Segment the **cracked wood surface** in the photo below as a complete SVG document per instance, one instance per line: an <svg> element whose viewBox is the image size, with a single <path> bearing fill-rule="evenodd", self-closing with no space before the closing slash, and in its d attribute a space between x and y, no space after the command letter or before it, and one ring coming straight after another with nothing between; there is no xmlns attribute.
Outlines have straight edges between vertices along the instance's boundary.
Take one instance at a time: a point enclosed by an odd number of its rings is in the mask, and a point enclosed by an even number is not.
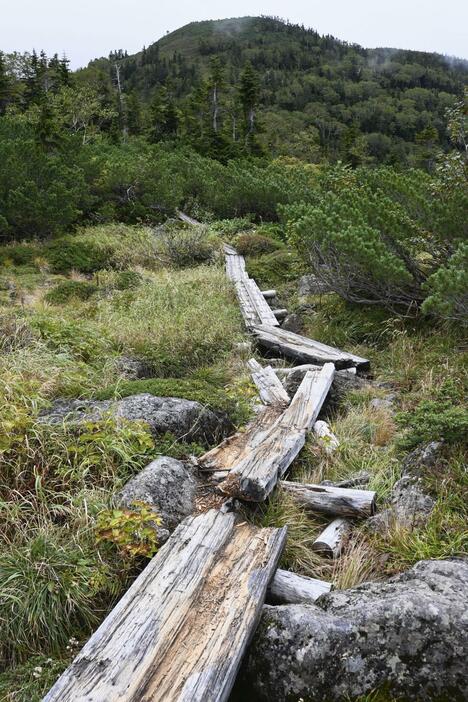
<svg viewBox="0 0 468 702"><path fill-rule="evenodd" d="M307 431L311 429L315 422L332 383L335 371L333 364L325 364L319 372L308 371L289 406L278 418L259 443L248 451L241 454L235 464L227 467L231 468L229 475L219 486L222 491L231 496L252 501L262 501L266 499L304 445Z"/></svg>
<svg viewBox="0 0 468 702"><path fill-rule="evenodd" d="M333 362L337 369L341 369L354 366L364 370L369 367L369 360L340 350L286 330L265 324L254 325L250 329L261 346L305 364L310 363L317 363L321 365L327 362Z"/></svg>
<svg viewBox="0 0 468 702"><path fill-rule="evenodd" d="M290 398L281 382L271 366L264 367L253 358L248 361L248 365L251 372L252 378L258 390L260 398L265 405L279 405L285 406L290 403Z"/></svg>
<svg viewBox="0 0 468 702"><path fill-rule="evenodd" d="M189 517L180 525L119 602L46 696L44 702L220 702L228 699L243 655L258 622L268 585L275 571L286 538L286 529L259 529L247 523L237 523L234 514L211 510L197 517Z"/></svg>
<svg viewBox="0 0 468 702"><path fill-rule="evenodd" d="M311 512L348 517L369 517L375 513L376 505L376 495L375 491L343 488L322 485L306 484L285 481L281 481L280 485L285 490L299 503Z"/></svg>

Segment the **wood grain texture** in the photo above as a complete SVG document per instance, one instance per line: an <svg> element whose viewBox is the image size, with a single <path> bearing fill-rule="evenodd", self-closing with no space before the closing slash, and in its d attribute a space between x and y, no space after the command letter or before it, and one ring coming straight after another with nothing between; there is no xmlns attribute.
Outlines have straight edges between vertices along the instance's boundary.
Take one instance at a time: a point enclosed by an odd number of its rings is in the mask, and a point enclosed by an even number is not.
<svg viewBox="0 0 468 702"><path fill-rule="evenodd" d="M344 352L338 349L307 338L289 331L269 325L254 325L251 330L260 345L270 350L291 358L304 364L310 363L322 365L327 362L331 362L339 369L355 366L361 369L366 369L369 365L369 361L356 355Z"/></svg>
<svg viewBox="0 0 468 702"><path fill-rule="evenodd" d="M281 481L281 487L289 493L293 498L307 509L313 512L339 516L360 517L368 517L375 513L376 505L376 493L373 491L341 488L329 486Z"/></svg>
<svg viewBox="0 0 468 702"><path fill-rule="evenodd" d="M226 274L229 279L234 282L248 277L246 271L244 258L242 256L235 254L226 255L225 260Z"/></svg>
<svg viewBox="0 0 468 702"><path fill-rule="evenodd" d="M243 452L232 467L228 478L220 484L219 488L228 495L251 501L261 501L265 500L303 447L307 431L311 429L316 420L333 380L335 370L333 364L326 364L318 373L308 372L305 376L289 407L282 413L260 442L248 452Z"/></svg>
<svg viewBox="0 0 468 702"><path fill-rule="evenodd" d="M138 578L46 696L43 702L222 702L228 698L243 655L258 622L268 585L275 571L285 541L286 529L259 529L246 523L237 525L233 514L212 510L197 517L189 517L180 525Z"/></svg>
<svg viewBox="0 0 468 702"><path fill-rule="evenodd" d="M278 377L271 366L264 367L253 358L248 361L249 370L250 369L253 381L257 388L260 398L265 405L276 405L285 406L289 404L290 400L289 396Z"/></svg>
<svg viewBox="0 0 468 702"><path fill-rule="evenodd" d="M273 604L293 604L313 602L321 596L331 590L331 583L324 581L300 575L286 570L278 569L275 574L269 586L267 593L267 601Z"/></svg>
<svg viewBox="0 0 468 702"><path fill-rule="evenodd" d="M231 467L244 456L248 455L251 451L263 441L279 417L283 410L281 406L267 406L261 408L253 420L242 430L224 440L217 446L198 458L198 464L201 470L219 471L230 470Z"/></svg>
<svg viewBox="0 0 468 702"><path fill-rule="evenodd" d="M339 557L345 546L349 536L352 526L350 521L345 518L337 518L330 523L313 543L312 549L327 557L334 559Z"/></svg>
<svg viewBox="0 0 468 702"><path fill-rule="evenodd" d="M243 317L246 325L249 329L253 326L258 325L267 325L273 327L279 326L279 323L254 280L246 276L235 281L236 292Z"/></svg>

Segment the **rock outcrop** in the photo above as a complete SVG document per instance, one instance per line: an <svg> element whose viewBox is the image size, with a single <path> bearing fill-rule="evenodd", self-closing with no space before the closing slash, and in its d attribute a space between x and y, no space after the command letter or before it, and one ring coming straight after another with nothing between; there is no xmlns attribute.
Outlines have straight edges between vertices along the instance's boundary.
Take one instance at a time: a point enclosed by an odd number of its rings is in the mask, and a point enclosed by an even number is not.
<svg viewBox="0 0 468 702"><path fill-rule="evenodd" d="M146 392L116 400L56 400L50 409L42 413L39 421L51 423L78 423L86 421L97 421L106 416L125 419L131 421L144 421L154 435L169 432L188 441L198 441L208 445L217 443L233 428L226 415L214 412L195 401L170 397L156 397Z"/></svg>
<svg viewBox="0 0 468 702"><path fill-rule="evenodd" d="M408 571L382 583L368 583L348 590L332 592L319 598L315 605L265 606L260 624L243 667L240 686L249 690L250 699L272 702L282 702L303 698L311 702L332 702L365 694L384 685L405 699L424 700L438 699L465 700L468 681L466 662L468 651L468 561L459 559L444 561L421 561Z"/></svg>
<svg viewBox="0 0 468 702"><path fill-rule="evenodd" d="M156 527L160 544L165 542L171 533L183 519L194 512L197 481L191 467L178 460L168 457L160 457L153 461L127 483L121 491L116 495L115 502L121 506L131 508L134 501L141 501L152 507L160 516L162 520L162 524Z"/></svg>

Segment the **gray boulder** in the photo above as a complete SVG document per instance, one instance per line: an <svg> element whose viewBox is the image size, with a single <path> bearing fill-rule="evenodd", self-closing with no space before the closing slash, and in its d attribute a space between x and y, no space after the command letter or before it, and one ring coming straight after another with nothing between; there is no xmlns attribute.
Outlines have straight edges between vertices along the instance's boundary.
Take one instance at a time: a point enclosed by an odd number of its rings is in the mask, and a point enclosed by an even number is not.
<svg viewBox="0 0 468 702"><path fill-rule="evenodd" d="M438 465L442 467L443 461L442 456L443 442L433 441L418 447L406 456L403 462L403 471L404 475L421 476L431 470L437 469Z"/></svg>
<svg viewBox="0 0 468 702"><path fill-rule="evenodd" d="M299 296L316 295L331 292L332 288L324 282L318 279L314 274L308 274L301 277L298 282L298 292Z"/></svg>
<svg viewBox="0 0 468 702"><path fill-rule="evenodd" d="M169 432L177 437L209 444L215 443L231 431L232 426L226 415L216 413L197 402L179 398L167 397L156 397L148 393L144 393L115 400L56 400L50 409L43 412L38 421L53 423L61 423L65 420L70 423L79 423L85 421L98 421L107 415L132 421L145 421L153 435Z"/></svg>
<svg viewBox="0 0 468 702"><path fill-rule="evenodd" d="M140 359L128 356L121 356L116 361L117 370L130 380L148 378L152 376L152 370L148 363Z"/></svg>
<svg viewBox="0 0 468 702"><path fill-rule="evenodd" d="M281 325L282 328L288 331L295 333L300 333L303 328L303 323L301 318L299 314L291 313L286 316Z"/></svg>
<svg viewBox="0 0 468 702"><path fill-rule="evenodd" d="M169 457L159 457L147 466L126 484L122 490L116 496L115 501L120 505L130 509L135 501L141 501L151 506L162 518L162 524L156 527L160 543L165 542L170 534L185 517L193 513L195 506L195 501L197 482L192 468L180 461Z"/></svg>
<svg viewBox="0 0 468 702"><path fill-rule="evenodd" d="M435 500L424 492L419 479L405 474L401 479L396 482L392 489L390 506L367 520L366 527L370 532L384 533L394 525L407 529L424 526L435 505Z"/></svg>
<svg viewBox="0 0 468 702"><path fill-rule="evenodd" d="M332 702L366 694L386 684L393 693L414 700L444 699L454 701L467 699L468 671L465 664L468 653L468 562L464 560L422 561L406 572L383 583L369 583L347 590L328 593L312 605L266 606L243 668L239 690L248 690L252 700L282 702L303 698L311 702Z"/></svg>

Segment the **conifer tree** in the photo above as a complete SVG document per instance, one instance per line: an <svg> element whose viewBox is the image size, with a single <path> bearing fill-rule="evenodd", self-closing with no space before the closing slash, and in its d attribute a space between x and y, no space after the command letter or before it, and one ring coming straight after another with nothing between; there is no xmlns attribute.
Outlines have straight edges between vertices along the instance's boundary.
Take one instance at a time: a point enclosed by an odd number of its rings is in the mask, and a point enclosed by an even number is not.
<svg viewBox="0 0 468 702"><path fill-rule="evenodd" d="M12 86L11 81L7 73L2 51L0 53L0 115L4 114L7 107L12 97Z"/></svg>
<svg viewBox="0 0 468 702"><path fill-rule="evenodd" d="M260 153L261 149L255 137L255 135L258 130L256 119L256 111L259 101L259 92L260 88L258 75L253 68L251 63L247 62L241 75L240 82L239 94L243 112L245 143L248 149L252 153Z"/></svg>
<svg viewBox="0 0 468 702"><path fill-rule="evenodd" d="M141 133L142 129L142 107L137 91L132 91L128 96L126 102L128 131L130 135L137 135Z"/></svg>

